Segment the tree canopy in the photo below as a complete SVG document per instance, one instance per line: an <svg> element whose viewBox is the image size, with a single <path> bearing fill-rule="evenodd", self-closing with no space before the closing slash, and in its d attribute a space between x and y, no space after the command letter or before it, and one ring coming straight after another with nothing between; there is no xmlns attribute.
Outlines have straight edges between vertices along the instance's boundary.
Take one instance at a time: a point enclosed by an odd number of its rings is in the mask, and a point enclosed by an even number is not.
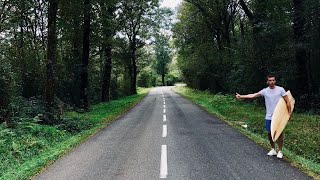
<svg viewBox="0 0 320 180"><path fill-rule="evenodd" d="M143 0L135 1L113 0L109 1L95 0L83 0L79 1L71 0L30 1L16 1L0 0L0 40L1 44L0 59L0 86L0 96L1 122L6 121L8 125L15 119L22 116L33 117L41 114L41 122L49 124L60 122L64 109L74 109L81 112L89 110L91 104L108 101L119 97L136 93L139 74L147 69L153 71L154 58L153 45L147 43L160 33L159 23L159 11L162 17L173 15L168 9L159 8L159 0ZM34 101L37 105L29 107L22 105Z"/></svg>
<svg viewBox="0 0 320 180"><path fill-rule="evenodd" d="M319 30L320 24L319 1L313 0L304 1L296 0L280 0L263 1L259 0L249 1L219 0L215 1L201 0L197 1L191 0L185 0L178 12L178 20L173 29L175 40L175 46L178 50L178 63L186 83L193 88L223 93L248 92L257 92L266 86L265 77L269 74L275 74L278 80L278 84L286 88L290 89L297 101L297 106L301 109L319 108L320 103L319 74L320 63L319 52Z"/></svg>

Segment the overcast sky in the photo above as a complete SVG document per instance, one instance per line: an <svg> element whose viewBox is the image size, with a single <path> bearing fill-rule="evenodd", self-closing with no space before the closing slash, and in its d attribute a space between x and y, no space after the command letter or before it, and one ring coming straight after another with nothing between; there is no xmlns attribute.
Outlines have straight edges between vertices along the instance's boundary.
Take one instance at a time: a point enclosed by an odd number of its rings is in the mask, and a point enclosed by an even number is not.
<svg viewBox="0 0 320 180"><path fill-rule="evenodd" d="M169 7L170 8L175 9L175 7L176 7L183 1L181 0L163 0L163 3L162 1L161 6L165 7Z"/></svg>

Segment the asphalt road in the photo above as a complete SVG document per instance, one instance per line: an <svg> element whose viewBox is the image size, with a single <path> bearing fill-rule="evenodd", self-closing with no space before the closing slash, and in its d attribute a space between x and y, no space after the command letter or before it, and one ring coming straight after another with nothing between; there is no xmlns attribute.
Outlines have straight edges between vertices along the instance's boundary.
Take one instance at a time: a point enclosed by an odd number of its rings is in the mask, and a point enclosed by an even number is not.
<svg viewBox="0 0 320 180"><path fill-rule="evenodd" d="M211 116L197 106L170 90L171 87L160 87L154 89L134 108L127 114L81 145L67 156L63 157L34 179L53 180L118 180L145 180L150 180L163 178L176 180L225 179L267 179L294 179L301 180L310 178L283 160L266 156L268 150L262 148L220 120Z"/></svg>

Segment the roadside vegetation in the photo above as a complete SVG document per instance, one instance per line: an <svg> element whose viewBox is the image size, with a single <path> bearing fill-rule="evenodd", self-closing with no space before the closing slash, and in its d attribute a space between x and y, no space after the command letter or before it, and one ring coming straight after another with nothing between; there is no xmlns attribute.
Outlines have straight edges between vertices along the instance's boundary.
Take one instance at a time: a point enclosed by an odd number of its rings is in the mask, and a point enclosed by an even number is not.
<svg viewBox="0 0 320 180"><path fill-rule="evenodd" d="M18 121L15 128L6 128L3 122L0 126L0 179L6 180L11 179L29 179L29 177L34 175L44 167L52 163L91 136L112 122L132 108L137 102L147 95L148 89L139 89L138 94L121 98L110 102L93 105L90 111L85 113L67 112L60 122L56 125L45 125L38 122L37 118L30 118L22 119Z"/></svg>
<svg viewBox="0 0 320 180"><path fill-rule="evenodd" d="M195 90L185 87L178 86L174 90L200 106L215 116L226 121L230 126L234 127L253 140L264 147L269 149L269 145L264 128L264 122L265 110L263 106L259 106L255 101L237 101L233 95L213 94L208 92ZM293 117L289 122L285 130L284 135L285 135L284 148L285 159L316 179L320 179L320 148L319 144L320 134L320 121L319 123L320 116L316 115L312 115L305 113L293 113Z"/></svg>

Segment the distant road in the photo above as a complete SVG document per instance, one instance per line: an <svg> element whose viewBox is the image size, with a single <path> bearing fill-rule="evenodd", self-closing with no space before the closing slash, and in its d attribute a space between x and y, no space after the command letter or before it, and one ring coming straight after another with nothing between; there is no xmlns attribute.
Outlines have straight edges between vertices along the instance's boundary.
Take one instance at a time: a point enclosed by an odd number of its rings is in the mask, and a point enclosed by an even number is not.
<svg viewBox="0 0 320 180"><path fill-rule="evenodd" d="M289 180L295 179L301 180L310 178L286 162L266 155L268 151L253 142L223 122L209 115L197 106L175 93L168 87L161 87L152 89L149 95L126 115L109 126L80 146L68 155L59 160L34 179L53 180L129 180L150 180L163 178L177 180L245 179L270 180L274 179Z"/></svg>

